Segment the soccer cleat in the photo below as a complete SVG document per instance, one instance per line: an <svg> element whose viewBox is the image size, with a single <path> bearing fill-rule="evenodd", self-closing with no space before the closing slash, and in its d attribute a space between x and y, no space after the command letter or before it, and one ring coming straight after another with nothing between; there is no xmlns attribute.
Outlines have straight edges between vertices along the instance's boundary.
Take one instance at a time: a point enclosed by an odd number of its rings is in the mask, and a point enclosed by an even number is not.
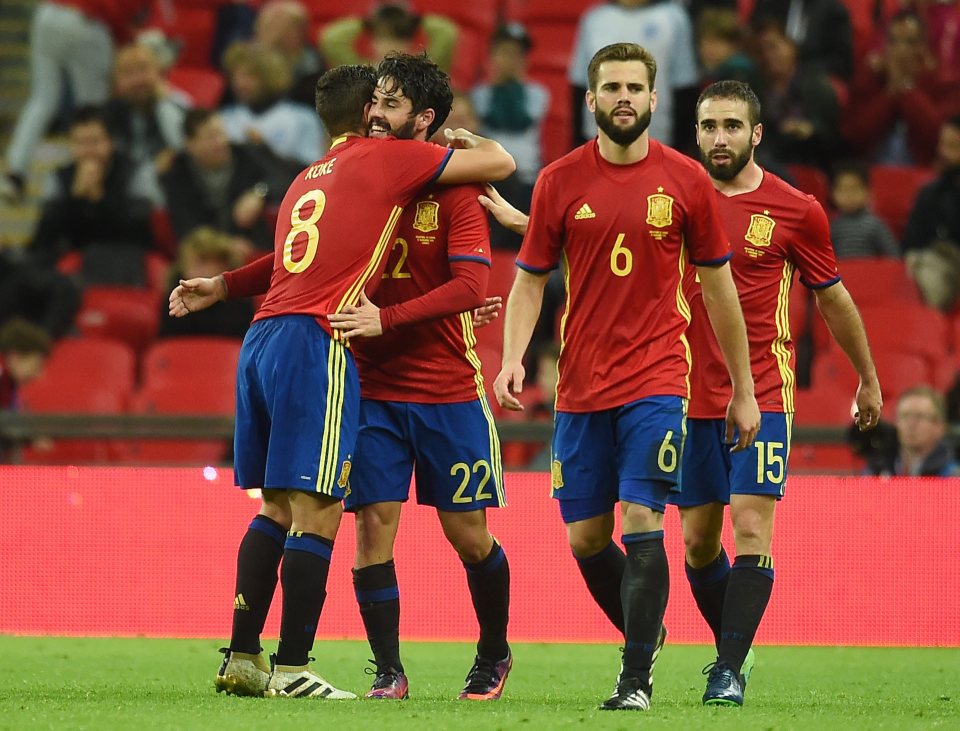
<svg viewBox="0 0 960 731"><path fill-rule="evenodd" d="M384 672L377 671L375 679L371 689L365 695L366 698L375 699L393 699L400 700L409 698L409 689L408 680L404 673L389 669Z"/></svg>
<svg viewBox="0 0 960 731"><path fill-rule="evenodd" d="M645 687L641 680L636 677L625 676L621 672L612 695L600 705L600 710L631 710L644 711L649 709L652 691L649 687Z"/></svg>
<svg viewBox="0 0 960 731"><path fill-rule="evenodd" d="M223 692L229 695L246 696L262 696L267 688L270 677L270 667L262 654L251 654L231 651L227 648L221 648L224 658L215 680L215 688L218 693Z"/></svg>
<svg viewBox="0 0 960 731"><path fill-rule="evenodd" d="M302 666L275 666L264 696L270 697L313 698L336 700L343 699L357 699L356 695L348 691L344 691L336 688L311 670L307 664Z"/></svg>
<svg viewBox="0 0 960 731"><path fill-rule="evenodd" d="M744 680L742 676L736 672L725 663L715 662L704 668L704 674L708 675L706 690L702 698L703 706L716 706L739 707L743 705L743 696Z"/></svg>
<svg viewBox="0 0 960 731"><path fill-rule="evenodd" d="M509 673L512 667L512 653L508 650L507 656L502 660L495 662L477 656L473 665L466 678L466 685L457 698L461 700L495 700L500 698Z"/></svg>

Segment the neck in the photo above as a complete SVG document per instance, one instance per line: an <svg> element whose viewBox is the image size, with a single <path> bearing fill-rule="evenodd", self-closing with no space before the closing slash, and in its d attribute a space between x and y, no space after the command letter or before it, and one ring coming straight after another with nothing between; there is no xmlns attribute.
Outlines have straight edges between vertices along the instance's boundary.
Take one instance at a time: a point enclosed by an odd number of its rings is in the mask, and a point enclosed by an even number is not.
<svg viewBox="0 0 960 731"><path fill-rule="evenodd" d="M727 181L710 178L715 188L726 196L731 196L755 191L760 185L763 179L764 171L755 161L751 160L737 176L731 180Z"/></svg>
<svg viewBox="0 0 960 731"><path fill-rule="evenodd" d="M908 474L911 473L929 457L935 449L936 445L932 447L923 449L903 447L900 454L903 471Z"/></svg>
<svg viewBox="0 0 960 731"><path fill-rule="evenodd" d="M600 130L598 137L598 146L601 157L612 164L619 165L626 165L635 163L645 159L649 151L649 132L645 131L641 136L628 146L622 146L615 143Z"/></svg>

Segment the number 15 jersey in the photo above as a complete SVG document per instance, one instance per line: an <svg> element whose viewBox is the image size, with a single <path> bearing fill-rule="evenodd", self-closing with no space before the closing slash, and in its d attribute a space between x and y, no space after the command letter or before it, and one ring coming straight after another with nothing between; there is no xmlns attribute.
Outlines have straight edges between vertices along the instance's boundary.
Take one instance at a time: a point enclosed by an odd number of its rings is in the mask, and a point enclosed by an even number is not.
<svg viewBox="0 0 960 731"><path fill-rule="evenodd" d="M440 175L452 151L436 145L410 140L360 138L351 136L335 138L327 155L301 172L291 185L281 203L275 237L274 267L267 295L253 320L288 314L305 314L314 316L322 328L337 340L341 336L330 327L326 316L356 302L369 281L379 282L393 234L403 208L422 187Z"/></svg>
<svg viewBox="0 0 960 731"><path fill-rule="evenodd" d="M521 269L541 274L557 267L562 257L565 272L566 305L562 320L557 405L558 411L591 412L617 407L650 396L688 396L690 352L684 336L691 315L680 283L687 265L722 265L731 255L719 216L713 187L699 163L651 139L647 157L634 164L616 165L602 159L595 139L549 165L541 173L535 186L528 229L516 263Z"/></svg>

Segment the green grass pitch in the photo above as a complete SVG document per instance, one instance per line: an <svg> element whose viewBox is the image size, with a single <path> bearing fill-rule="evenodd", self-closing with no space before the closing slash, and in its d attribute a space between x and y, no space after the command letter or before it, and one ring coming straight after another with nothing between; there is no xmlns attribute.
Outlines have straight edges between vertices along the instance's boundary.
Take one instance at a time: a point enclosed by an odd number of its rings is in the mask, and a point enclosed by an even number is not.
<svg viewBox="0 0 960 731"><path fill-rule="evenodd" d="M667 645L657 666L655 694L650 712L600 712L596 706L611 690L619 664L616 646L514 644L515 666L500 702L476 703L454 701L473 656L469 644L407 642L403 649L413 697L405 702L287 700L228 697L214 693L212 681L220 660L217 641L176 640L31 638L0 636L0 729L14 731L91 729L254 731L260 729L401 731L405 729L476 731L504 729L824 729L960 729L960 649L757 647L757 664L743 709L704 708L699 704L705 681L699 670L712 658L708 647ZM370 653L363 642L317 642L315 667L334 684L362 695L371 679L362 672Z"/></svg>

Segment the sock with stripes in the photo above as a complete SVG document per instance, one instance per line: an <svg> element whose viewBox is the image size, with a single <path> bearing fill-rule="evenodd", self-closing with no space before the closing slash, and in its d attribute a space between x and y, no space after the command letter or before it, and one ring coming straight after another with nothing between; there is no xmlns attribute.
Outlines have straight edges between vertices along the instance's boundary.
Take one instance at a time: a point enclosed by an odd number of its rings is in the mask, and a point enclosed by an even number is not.
<svg viewBox="0 0 960 731"><path fill-rule="evenodd" d="M276 661L278 665L299 666L307 664L309 653L313 645L320 615L326 595L325 589L334 542L318 535L302 532L290 532L286 539L280 578L283 594L283 602L279 642Z"/></svg>
<svg viewBox="0 0 960 731"><path fill-rule="evenodd" d="M685 565L686 577L690 585L692 593L700 612L713 632L717 649L720 645L722 616L730 572L730 564L725 550L721 547L719 555L711 562L700 568L693 568L689 564Z"/></svg>
<svg viewBox="0 0 960 731"><path fill-rule="evenodd" d="M399 630L400 610L399 591L394 561L392 559L387 562L353 570L353 580L355 593L368 640L379 672L404 672L399 649Z"/></svg>
<svg viewBox="0 0 960 731"><path fill-rule="evenodd" d="M250 523L238 549L232 632L229 648L234 651L255 655L261 651L260 639L273 598L278 580L278 569L283 555L286 532L285 528L267 516L257 514Z"/></svg>
<svg viewBox="0 0 960 731"><path fill-rule="evenodd" d="M750 648L770 598L774 581L773 558L766 555L738 555L731 570L724 604L721 637L718 653L718 661L725 663L738 672Z"/></svg>
<svg viewBox="0 0 960 731"><path fill-rule="evenodd" d="M621 592L625 622L625 643L623 659L624 677L637 677L645 687L649 687L652 657L659 635L666 606L669 589L668 563L663 541L663 530L626 534L622 538L626 549L626 561Z"/></svg>
<svg viewBox="0 0 960 731"><path fill-rule="evenodd" d="M480 630L480 636L477 646L477 656L493 661L499 661L506 657L509 649L507 641L507 628L509 616L510 582L509 566L506 555L499 543L495 539L490 552L481 562L471 564L464 562L469 588Z"/></svg>
<svg viewBox="0 0 960 731"><path fill-rule="evenodd" d="M582 576L591 595L614 626L622 633L624 632L624 618L621 594L626 557L624 553L612 540L603 550L593 556L583 557L574 556Z"/></svg>

